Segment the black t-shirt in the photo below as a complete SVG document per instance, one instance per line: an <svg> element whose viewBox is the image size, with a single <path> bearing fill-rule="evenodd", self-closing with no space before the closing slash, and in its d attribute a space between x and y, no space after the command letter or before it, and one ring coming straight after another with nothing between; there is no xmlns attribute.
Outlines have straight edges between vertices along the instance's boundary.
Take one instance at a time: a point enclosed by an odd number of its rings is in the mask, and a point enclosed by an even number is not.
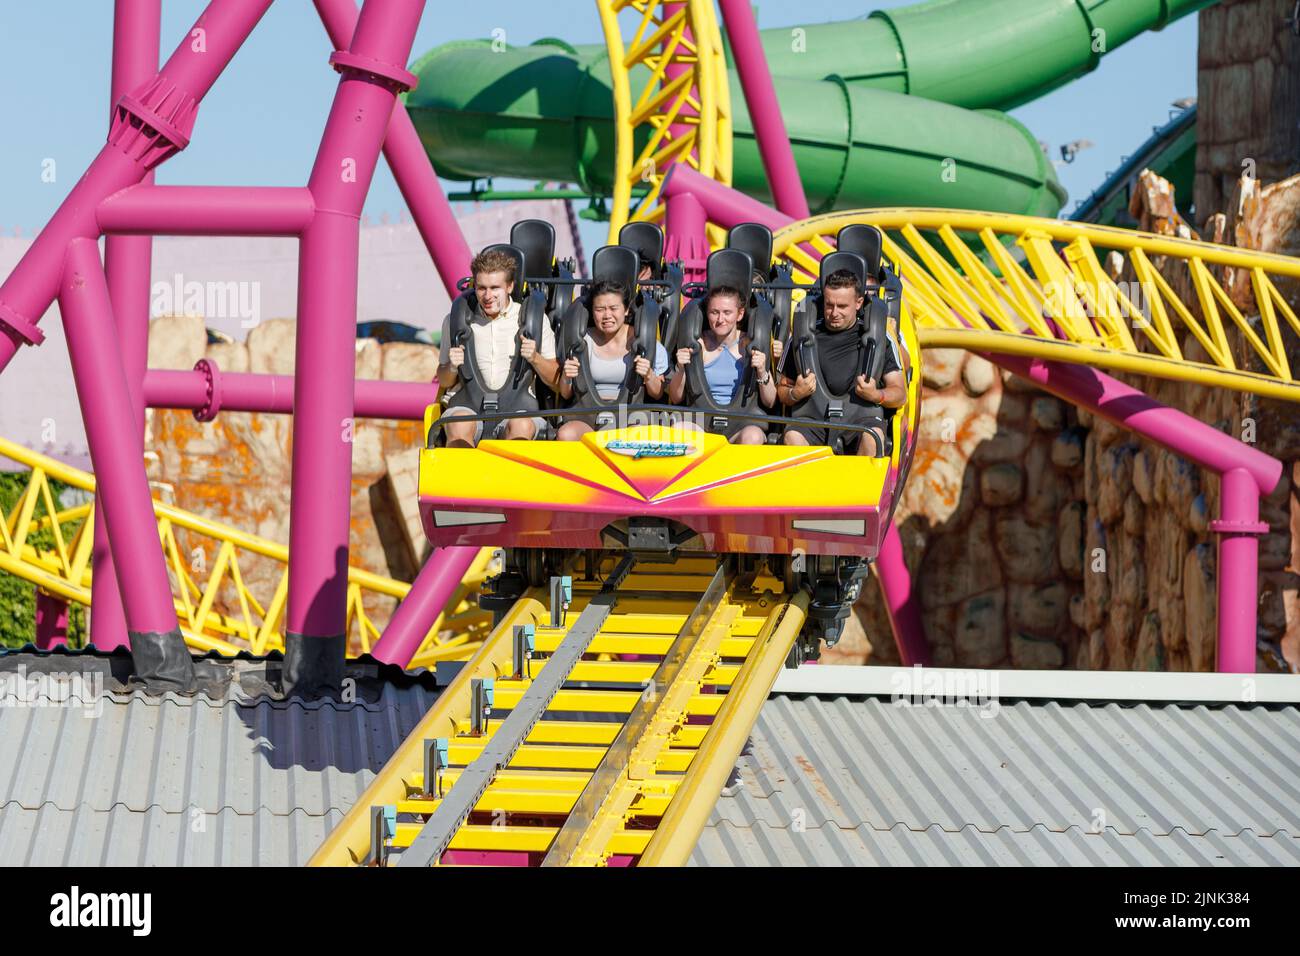
<svg viewBox="0 0 1300 956"><path fill-rule="evenodd" d="M861 338L862 328L860 321L845 330L829 331L822 322L818 324L814 333L817 346L824 387L833 394L842 395L852 391L856 377L862 372ZM800 367L798 349L792 340L783 355L779 371L794 381L805 371ZM877 387L883 387L883 380L890 372L902 371L892 338L887 334L881 381L875 383Z"/></svg>

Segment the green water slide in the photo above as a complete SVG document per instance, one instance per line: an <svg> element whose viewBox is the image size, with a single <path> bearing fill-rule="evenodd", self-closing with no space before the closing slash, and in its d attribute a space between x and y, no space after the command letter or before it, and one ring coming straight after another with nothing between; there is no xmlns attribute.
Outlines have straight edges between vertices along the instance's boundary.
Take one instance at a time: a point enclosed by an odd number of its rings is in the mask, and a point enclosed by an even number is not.
<svg viewBox="0 0 1300 956"><path fill-rule="evenodd" d="M1055 216L1067 197L1036 139L1025 127L1000 111L1036 98L1095 68L1102 56L1138 34L1205 7L1214 0L936 0L855 20L764 30L762 38L796 161L813 211L892 205L926 205ZM432 49L413 65L421 84L407 96L406 106L437 170L446 178L469 180L496 176L575 182L591 194L609 194L614 163L613 109L609 68L604 46L573 47L559 40L546 40L494 53L487 41L457 41ZM730 71L734 134L733 186L756 198L770 202L766 178L735 70ZM643 68L630 76L634 101L650 75Z"/></svg>

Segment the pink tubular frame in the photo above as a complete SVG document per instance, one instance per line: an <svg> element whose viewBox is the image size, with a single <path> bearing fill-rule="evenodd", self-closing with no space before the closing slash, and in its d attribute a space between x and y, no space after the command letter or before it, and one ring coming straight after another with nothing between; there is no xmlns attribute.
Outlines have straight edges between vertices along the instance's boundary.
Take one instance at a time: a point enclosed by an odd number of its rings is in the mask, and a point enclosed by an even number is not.
<svg viewBox="0 0 1300 956"><path fill-rule="evenodd" d="M424 0L367 0L360 12L350 0L314 0L336 53L329 59L341 78L308 185L297 188L154 186L153 169L189 144L199 103L269 7L271 0L213 0L161 69L156 65L161 0L116 0L112 123L106 144L0 289L0 373L22 344L40 344L39 319L59 295L98 484L92 606L92 641L103 648L130 642L139 672L158 687L186 686L193 671L176 622L142 466L142 424L145 405L192 408L201 419L225 410L298 412L295 418L285 685L309 694L336 685L342 674L351 472L351 421L355 415L418 420L437 393L434 383L362 382L353 382L359 216L382 149L446 288L452 296L472 257L398 94L416 81L405 68ZM299 321L312 332L297 338L297 376L230 375L203 361L194 372L147 371L148 302L152 235L288 235L300 239ZM465 572L461 554L412 590L406 628L428 627L449 592L440 581ZM106 263L101 267L94 241L107 235ZM119 581L113 565L133 568Z"/></svg>
<svg viewBox="0 0 1300 956"><path fill-rule="evenodd" d="M761 42L750 0L718 0L730 45L776 208L782 213L796 220L809 218L810 212Z"/></svg>

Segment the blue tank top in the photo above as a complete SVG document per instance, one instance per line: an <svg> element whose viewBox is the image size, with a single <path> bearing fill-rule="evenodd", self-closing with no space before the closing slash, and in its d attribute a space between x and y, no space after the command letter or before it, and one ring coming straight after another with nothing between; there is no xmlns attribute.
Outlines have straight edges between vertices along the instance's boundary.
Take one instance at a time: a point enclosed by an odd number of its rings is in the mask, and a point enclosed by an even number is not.
<svg viewBox="0 0 1300 956"><path fill-rule="evenodd" d="M705 378L714 402L720 405L730 404L744 369L744 358L735 356L725 347L712 361L704 364L703 368Z"/></svg>

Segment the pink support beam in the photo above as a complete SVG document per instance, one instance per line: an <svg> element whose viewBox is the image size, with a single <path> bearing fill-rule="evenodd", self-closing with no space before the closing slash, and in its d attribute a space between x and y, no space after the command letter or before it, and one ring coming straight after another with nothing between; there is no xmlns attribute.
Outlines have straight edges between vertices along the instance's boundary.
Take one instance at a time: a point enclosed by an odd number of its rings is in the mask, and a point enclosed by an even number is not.
<svg viewBox="0 0 1300 956"><path fill-rule="evenodd" d="M298 236L312 220L315 206L310 191L301 187L228 187L156 186L141 184L124 190L105 199L97 210L97 224L104 233L131 236L174 235L209 236Z"/></svg>
<svg viewBox="0 0 1300 956"><path fill-rule="evenodd" d="M178 626L165 562L154 519L153 504L143 464L143 435L134 422L135 413L114 328L107 284L94 240L81 238L70 242L59 298L70 358L89 445L96 466L97 480L115 566L131 571L118 577L137 675L153 689L189 689L193 676L192 662Z"/></svg>
<svg viewBox="0 0 1300 956"><path fill-rule="evenodd" d="M144 394L147 407L193 410L201 421L210 421L222 412L250 412L288 414L293 412L294 376L222 372L211 359L204 359L191 371L149 369L145 375ZM361 418L422 421L426 407L437 400L437 383L357 380L355 384L355 416Z"/></svg>
<svg viewBox="0 0 1300 956"><path fill-rule="evenodd" d="M811 215L761 42L750 0L719 0L719 4L766 173L777 208L783 213L795 219L805 219Z"/></svg>
<svg viewBox="0 0 1300 956"><path fill-rule="evenodd" d="M450 298L455 299L459 293L455 282L469 273L472 253L464 238L426 151L422 145L403 101L395 105L382 151ZM315 5L331 41L336 49L346 49L352 38L358 14L353 0L315 0Z"/></svg>
<svg viewBox="0 0 1300 956"><path fill-rule="evenodd" d="M685 282L704 281L709 248L706 228L707 218L701 205L690 194L681 194L674 197L665 197L665 259L682 261ZM679 108L677 121L669 125L669 138L678 142L699 129L698 124L685 123L682 119L699 117L698 111L688 100ZM669 86L691 68L682 63L666 65L661 86ZM693 158L698 162L699 151L698 146L687 153L677 153L668 168L667 176L679 167L688 168L688 160ZM682 3L665 3L662 16L667 21L681 14L686 5ZM691 99L699 103L699 87L692 86L689 91ZM691 30L683 30L683 40L688 43L694 42ZM666 37L662 44L664 54L672 41Z"/></svg>
<svg viewBox="0 0 1300 956"><path fill-rule="evenodd" d="M1147 438L1206 469L1222 474L1235 469L1244 469L1255 485L1257 494L1267 495L1273 491L1281 477L1283 466L1280 461L1148 396L1139 390L1095 369L1086 366L997 354L988 357L999 365L1033 382L1041 388L1087 409L1121 427Z"/></svg>
<svg viewBox="0 0 1300 956"><path fill-rule="evenodd" d="M672 140L680 141L698 128L698 124L684 122L685 119L699 117L698 111L691 103L691 99L698 103L701 99L697 85L690 88L690 99L684 101L678 111L676 121L669 125L669 134ZM670 63L665 66L661 87L668 87L682 75L690 71L691 67L684 63ZM680 15L685 7L686 3L664 3L663 17L664 23ZM689 156L698 160L698 147L685 154L678 154L673 162L684 163ZM694 38L691 30L687 27L682 34L682 42L694 45ZM673 41L670 36L666 36L661 43L661 51L667 54Z"/></svg>
<svg viewBox="0 0 1300 956"><path fill-rule="evenodd" d="M108 237L105 246L105 269L135 421L143 433L144 412L139 385L146 367L152 246L152 237ZM113 58L110 91L110 131L115 117L116 105L130 92L150 80L157 73L160 38L161 0L117 0L114 12ZM128 644L127 629L101 503L98 499L94 514L92 560L92 606L90 644L105 651ZM147 186L154 181L154 171L147 172L141 182Z"/></svg>
<svg viewBox="0 0 1300 956"><path fill-rule="evenodd" d="M68 615L68 605L66 601L35 588L35 647L44 650L67 645Z"/></svg>
<svg viewBox="0 0 1300 956"><path fill-rule="evenodd" d="M141 183L149 171L188 145L198 104L270 5L271 0L213 0L158 74L118 100L108 141L0 288L0 371L4 370L21 343L37 344L44 339L37 324L58 295L65 253L76 238L96 239L100 233L95 214L102 200L127 187Z"/></svg>
<svg viewBox="0 0 1300 956"><path fill-rule="evenodd" d="M456 285L459 279L469 274L473 254L465 240L411 119L400 103L395 110L384 146L384 155L449 297L454 300L460 292Z"/></svg>
<svg viewBox="0 0 1300 956"><path fill-rule="evenodd" d="M661 193L668 200L670 212L672 200L681 195L692 195L703 208L707 220L723 228L729 228L744 222L760 223L775 231L796 221L792 218L732 188L719 183L684 164L677 164L668 172ZM799 247L815 259L820 259L822 253L806 242Z"/></svg>
<svg viewBox="0 0 1300 956"><path fill-rule="evenodd" d="M925 635L918 594L912 584L910 573L907 567L899 534L895 525L890 523L875 563L877 575L889 615L895 641L903 666L921 665L929 666L931 662L930 650Z"/></svg>
<svg viewBox="0 0 1300 956"><path fill-rule="evenodd" d="M286 619L285 689L311 695L341 685L346 646L345 619L350 516L352 438L354 415L354 352L358 273L359 219L399 92L412 87L416 79L405 69L424 0L367 0L347 50L336 52L330 60L342 74L308 185L317 211L302 235L299 260L298 309L299 332L296 342L289 583Z"/></svg>
<svg viewBox="0 0 1300 956"><path fill-rule="evenodd" d="M451 547L436 550L422 567L406 597L401 601L371 653L378 660L405 668L409 665L437 618L453 595L478 554L478 549L473 547Z"/></svg>
<svg viewBox="0 0 1300 956"><path fill-rule="evenodd" d="M775 231L795 220L736 190L717 182L685 164L676 164L668 171L662 187L662 195L668 200L680 195L690 195L701 205L708 220L727 229L742 222L758 222Z"/></svg>
<svg viewBox="0 0 1300 956"><path fill-rule="evenodd" d="M1210 528L1221 535L1217 584L1217 670L1229 673L1255 672L1258 583L1258 539L1269 527L1259 521L1259 497L1273 492L1282 475L1283 463L1183 413L1163 405L1138 390L1092 368L1001 354L984 357L1070 402L1085 408L1119 426L1151 441L1221 476L1220 517Z"/></svg>
<svg viewBox="0 0 1300 956"><path fill-rule="evenodd" d="M1218 639L1216 669L1224 673L1253 673L1256 669L1256 633L1258 598L1258 565L1259 537L1269 532L1269 526L1259 520L1260 487L1245 468L1232 468L1221 474L1220 519L1210 522L1210 530L1219 534L1217 594Z"/></svg>
<svg viewBox="0 0 1300 956"><path fill-rule="evenodd" d="M707 218L703 207L689 192L668 197L666 206L665 232L666 236L665 257L667 261L679 260L683 263L684 282L696 282L705 280L709 249L706 230ZM688 168L679 164L673 168Z"/></svg>

